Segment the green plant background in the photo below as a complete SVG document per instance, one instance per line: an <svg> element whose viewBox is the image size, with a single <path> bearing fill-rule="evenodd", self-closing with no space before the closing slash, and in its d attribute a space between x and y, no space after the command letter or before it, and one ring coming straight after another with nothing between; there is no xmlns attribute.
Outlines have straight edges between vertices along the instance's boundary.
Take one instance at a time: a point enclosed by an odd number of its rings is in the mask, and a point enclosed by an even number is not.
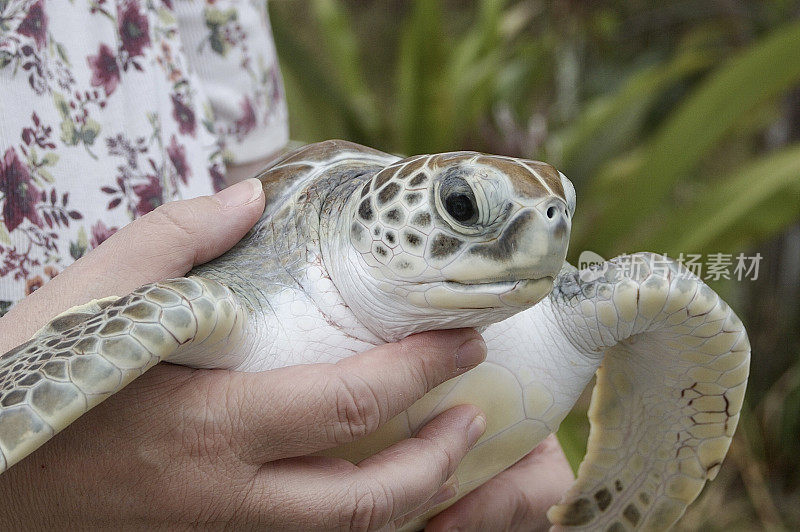
<svg viewBox="0 0 800 532"><path fill-rule="evenodd" d="M800 5L790 1L562 2L520 1L300 1L272 0L270 10L290 108L292 138L305 142L340 137L403 155L467 149L540 159L555 165L574 181L579 197L569 258L574 262L582 249L608 256L647 249L676 257L681 253L762 255L758 280L721 280L708 283L732 304L747 325L753 349L753 365L745 409L731 451L719 475L678 525L685 530L788 530L800 528L800 336ZM582 458L588 433L585 396L557 433L574 467Z"/></svg>

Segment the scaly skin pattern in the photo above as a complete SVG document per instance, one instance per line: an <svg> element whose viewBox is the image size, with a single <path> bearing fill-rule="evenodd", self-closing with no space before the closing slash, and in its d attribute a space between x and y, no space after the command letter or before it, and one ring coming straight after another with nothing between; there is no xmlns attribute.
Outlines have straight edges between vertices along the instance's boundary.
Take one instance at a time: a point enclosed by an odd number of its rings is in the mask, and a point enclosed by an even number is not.
<svg viewBox="0 0 800 532"><path fill-rule="evenodd" d="M223 341L235 342L240 339L247 318L243 308L227 288L213 281L195 277L162 282L145 286L113 302L106 300L100 305L80 307L81 312L68 312L58 317L30 341L0 357L0 473L37 448L85 412L119 390L180 347L200 343L211 346Z"/></svg>
<svg viewBox="0 0 800 532"><path fill-rule="evenodd" d="M557 317L569 345L589 358L604 355L593 394L589 416L592 425L586 457L580 467L577 481L561 502L547 513L556 529L605 530L665 530L675 523L707 482L715 477L728 449L739 418L749 372L750 346L743 324L726 303L701 280L674 261L650 253L620 257L604 264L602 269L586 270L565 276L549 298L557 303Z"/></svg>

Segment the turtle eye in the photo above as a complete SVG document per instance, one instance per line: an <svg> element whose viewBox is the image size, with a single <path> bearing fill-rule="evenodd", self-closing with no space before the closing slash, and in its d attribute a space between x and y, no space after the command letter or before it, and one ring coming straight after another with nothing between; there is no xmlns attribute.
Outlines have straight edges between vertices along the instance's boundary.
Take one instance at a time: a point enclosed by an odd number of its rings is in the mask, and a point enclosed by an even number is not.
<svg viewBox="0 0 800 532"><path fill-rule="evenodd" d="M476 223L479 215L475 194L469 185L463 178L455 176L449 176L441 182L440 195L441 204L446 212L455 222L468 226Z"/></svg>
<svg viewBox="0 0 800 532"><path fill-rule="evenodd" d="M461 223L467 223L471 220L476 217L476 206L474 202L474 198L470 198L467 194L455 193L457 194L452 194L445 199L445 206L448 213L457 221Z"/></svg>

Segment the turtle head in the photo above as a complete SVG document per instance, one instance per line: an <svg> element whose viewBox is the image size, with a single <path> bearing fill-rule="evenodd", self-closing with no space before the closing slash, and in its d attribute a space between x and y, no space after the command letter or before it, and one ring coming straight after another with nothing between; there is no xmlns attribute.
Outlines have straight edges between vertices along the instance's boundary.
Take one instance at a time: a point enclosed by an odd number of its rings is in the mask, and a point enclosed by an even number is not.
<svg viewBox="0 0 800 532"><path fill-rule="evenodd" d="M457 152L408 158L384 168L354 192L345 215L346 226L341 226L343 245L350 248L348 261L333 261L357 272L337 272L351 278L349 285L363 283L348 297L348 287L339 286L344 299L378 301L382 303L354 309L371 330L390 327L392 319L399 319L407 331L409 323L420 322L420 330L464 326L478 326L499 321L538 302L552 290L553 282L565 261L575 204L575 191L568 179L546 163L468 152ZM358 301L348 301L351 307L360 307ZM379 334L386 340L393 335Z"/></svg>

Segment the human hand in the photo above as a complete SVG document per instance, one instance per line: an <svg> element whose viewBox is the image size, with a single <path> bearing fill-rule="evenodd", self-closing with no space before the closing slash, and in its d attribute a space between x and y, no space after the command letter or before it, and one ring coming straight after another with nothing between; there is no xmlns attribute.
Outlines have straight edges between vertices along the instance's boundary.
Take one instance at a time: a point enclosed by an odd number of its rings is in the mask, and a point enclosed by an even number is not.
<svg viewBox="0 0 800 532"><path fill-rule="evenodd" d="M548 530L551 525L545 514L550 506L558 502L574 480L574 475L555 435L550 435L531 452L517 463L476 489L429 521L425 530L432 532L455 530L461 531L504 530Z"/></svg>
<svg viewBox="0 0 800 532"><path fill-rule="evenodd" d="M198 370L162 363L93 410L0 477L0 528L97 528L216 525L280 528L373 528L389 525L436 495L486 425L477 408L463 405L441 414L415 435L356 465L342 460L305 455L353 440L372 431L440 383L473 367L485 357L485 345L474 330L458 330L417 335L332 364L297 366L260 373L240 373L224 370ZM0 321L0 348L4 351L26 339L58 312L93 298L125 293L147 282L183 275L194 265L210 260L238 241L262 213L264 200L257 182L246 181L214 197L171 203L129 225L18 305Z"/></svg>

